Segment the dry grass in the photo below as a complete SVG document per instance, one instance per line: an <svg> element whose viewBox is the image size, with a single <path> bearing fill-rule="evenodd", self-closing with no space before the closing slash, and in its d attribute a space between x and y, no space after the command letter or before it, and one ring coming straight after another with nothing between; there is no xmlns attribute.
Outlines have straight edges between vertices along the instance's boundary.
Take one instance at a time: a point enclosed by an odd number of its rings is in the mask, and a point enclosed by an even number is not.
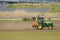
<svg viewBox="0 0 60 40"><path fill-rule="evenodd" d="M20 18L25 17L31 17L35 16L42 15L45 17L60 17L60 13L45 13L33 12L27 12L23 10L20 11L18 10L11 12L3 11L5 12L1 11L0 13L0 17L22 17Z"/></svg>

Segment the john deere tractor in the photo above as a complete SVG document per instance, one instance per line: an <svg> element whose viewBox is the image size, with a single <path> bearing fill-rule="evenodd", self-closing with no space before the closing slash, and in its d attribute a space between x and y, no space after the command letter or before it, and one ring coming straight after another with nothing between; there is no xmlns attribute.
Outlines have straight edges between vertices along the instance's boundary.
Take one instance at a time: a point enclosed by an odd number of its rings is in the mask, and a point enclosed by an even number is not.
<svg viewBox="0 0 60 40"><path fill-rule="evenodd" d="M53 28L53 23L52 22L44 21L44 18L42 17L38 17L37 20L39 21L36 21L38 22L34 21L32 27L35 29L42 30L44 27L48 27L48 30L52 30Z"/></svg>

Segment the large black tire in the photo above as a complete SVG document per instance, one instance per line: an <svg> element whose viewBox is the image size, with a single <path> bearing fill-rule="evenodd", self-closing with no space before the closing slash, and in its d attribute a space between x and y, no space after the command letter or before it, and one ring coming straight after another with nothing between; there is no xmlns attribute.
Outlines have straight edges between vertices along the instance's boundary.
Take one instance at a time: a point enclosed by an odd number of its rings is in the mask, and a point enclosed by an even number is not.
<svg viewBox="0 0 60 40"><path fill-rule="evenodd" d="M40 25L38 26L37 27L38 30L42 30L44 28Z"/></svg>
<svg viewBox="0 0 60 40"><path fill-rule="evenodd" d="M49 25L48 30L53 30L53 28L54 27L50 26Z"/></svg>

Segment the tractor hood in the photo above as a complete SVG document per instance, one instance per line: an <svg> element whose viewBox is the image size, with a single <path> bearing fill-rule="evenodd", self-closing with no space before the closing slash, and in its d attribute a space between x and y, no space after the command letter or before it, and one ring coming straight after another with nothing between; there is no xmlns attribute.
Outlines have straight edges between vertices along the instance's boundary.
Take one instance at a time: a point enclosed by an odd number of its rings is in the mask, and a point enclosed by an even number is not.
<svg viewBox="0 0 60 40"><path fill-rule="evenodd" d="M49 24L53 22L47 22L47 21L44 23Z"/></svg>
<svg viewBox="0 0 60 40"><path fill-rule="evenodd" d="M45 22L47 26L53 26L53 23L51 22Z"/></svg>

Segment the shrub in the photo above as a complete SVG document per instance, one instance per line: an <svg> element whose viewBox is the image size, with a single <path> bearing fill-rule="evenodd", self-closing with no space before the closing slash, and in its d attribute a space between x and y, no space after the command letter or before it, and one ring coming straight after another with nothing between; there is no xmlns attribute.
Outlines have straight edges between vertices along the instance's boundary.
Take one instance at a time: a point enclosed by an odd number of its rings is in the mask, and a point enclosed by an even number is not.
<svg viewBox="0 0 60 40"><path fill-rule="evenodd" d="M36 19L36 17L32 17L32 21L35 21Z"/></svg>
<svg viewBox="0 0 60 40"><path fill-rule="evenodd" d="M27 18L27 21L31 21L30 18Z"/></svg>
<svg viewBox="0 0 60 40"><path fill-rule="evenodd" d="M23 18L23 21L27 21L27 18Z"/></svg>

